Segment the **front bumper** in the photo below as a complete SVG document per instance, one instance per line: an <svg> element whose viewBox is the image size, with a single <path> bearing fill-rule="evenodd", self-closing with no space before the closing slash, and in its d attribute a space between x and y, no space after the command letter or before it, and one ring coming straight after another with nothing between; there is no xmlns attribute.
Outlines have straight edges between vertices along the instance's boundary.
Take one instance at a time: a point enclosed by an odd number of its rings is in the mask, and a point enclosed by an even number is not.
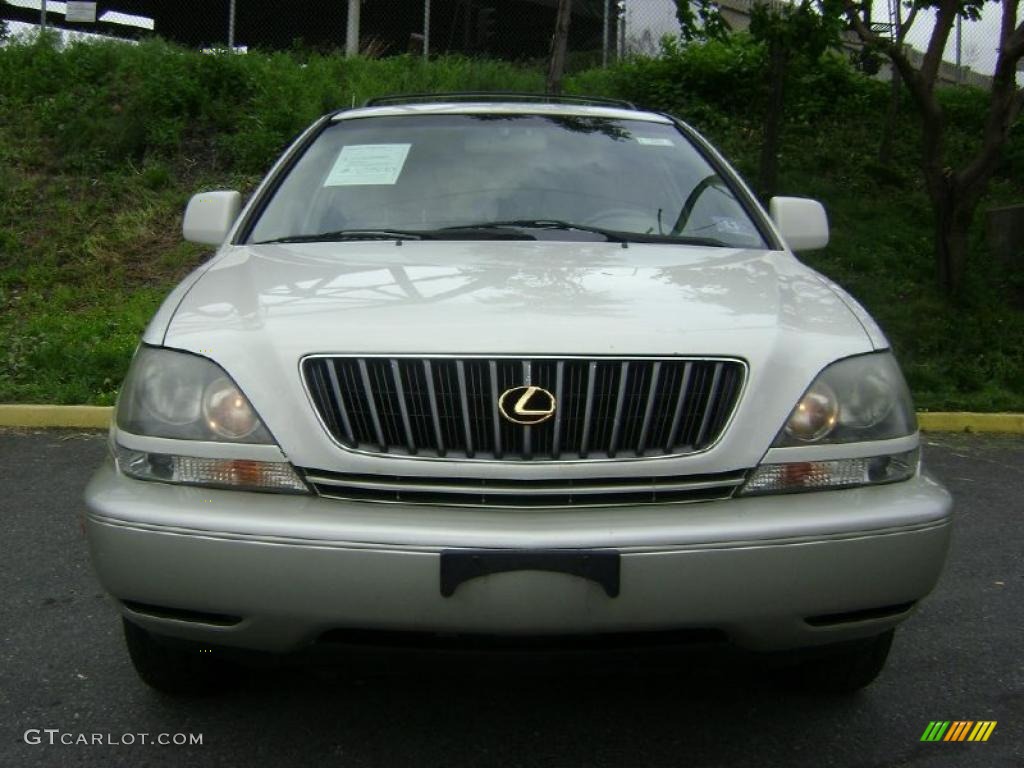
<svg viewBox="0 0 1024 768"><path fill-rule="evenodd" d="M912 604L933 590L949 547L951 500L944 488L925 477L887 486L786 496L744 498L695 504L556 510L471 509L379 504L180 487L125 479L108 461L88 487L86 526L94 567L104 587L121 602L237 617L237 623L219 625L184 615L174 618L123 608L132 620L159 634L208 643L279 652L298 650L331 630L349 629L513 635L591 634L690 629L719 629L743 647L766 650L839 642L882 632L905 618L910 608L874 616L873 609ZM620 552L620 594L612 598L596 582L571 575L530 570L490 575L466 581L447 598L440 591L440 552L459 549L600 550Z"/></svg>

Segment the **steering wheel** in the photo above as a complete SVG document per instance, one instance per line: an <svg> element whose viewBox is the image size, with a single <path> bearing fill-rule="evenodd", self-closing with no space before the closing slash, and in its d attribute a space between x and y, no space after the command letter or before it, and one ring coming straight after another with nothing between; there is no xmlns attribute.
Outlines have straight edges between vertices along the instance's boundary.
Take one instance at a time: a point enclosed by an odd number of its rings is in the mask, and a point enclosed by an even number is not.
<svg viewBox="0 0 1024 768"><path fill-rule="evenodd" d="M684 202L676 221L669 234L673 236L677 236L681 234L689 220L699 198L709 189L716 186L720 186L724 183L717 174L711 174L700 181L691 191Z"/></svg>
<svg viewBox="0 0 1024 768"><path fill-rule="evenodd" d="M632 232L644 231L652 227L657 228L657 221L648 210L638 208L618 207L612 207L592 213L578 223L588 226L595 226L607 229Z"/></svg>

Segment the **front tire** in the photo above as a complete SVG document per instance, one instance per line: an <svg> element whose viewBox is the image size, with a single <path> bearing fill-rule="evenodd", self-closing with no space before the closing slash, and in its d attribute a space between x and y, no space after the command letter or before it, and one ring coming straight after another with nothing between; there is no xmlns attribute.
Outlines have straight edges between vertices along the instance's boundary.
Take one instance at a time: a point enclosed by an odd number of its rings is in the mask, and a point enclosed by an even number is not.
<svg viewBox="0 0 1024 768"><path fill-rule="evenodd" d="M896 630L891 629L879 635L845 644L832 649L825 649L805 658L789 671L788 681L798 690L815 694L846 695L854 693L871 684L884 668Z"/></svg>
<svg viewBox="0 0 1024 768"><path fill-rule="evenodd" d="M146 630L124 618L123 626L126 645L133 665L138 676L150 687L162 693L173 695L208 695L220 692L232 686L237 680L236 670L231 663L216 656L216 649L210 648L178 646L163 642Z"/></svg>

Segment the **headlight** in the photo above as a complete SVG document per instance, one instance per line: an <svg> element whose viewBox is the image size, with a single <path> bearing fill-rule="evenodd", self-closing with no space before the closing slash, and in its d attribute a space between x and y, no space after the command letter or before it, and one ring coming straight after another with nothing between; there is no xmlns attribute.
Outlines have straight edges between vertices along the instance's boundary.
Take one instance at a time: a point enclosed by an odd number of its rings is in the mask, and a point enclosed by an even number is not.
<svg viewBox="0 0 1024 768"><path fill-rule="evenodd" d="M827 436L836 426L839 410L838 400L832 389L822 382L815 382L804 395L791 414L784 428L787 435L799 442L815 442Z"/></svg>
<svg viewBox="0 0 1024 768"><path fill-rule="evenodd" d="M882 352L847 358L830 365L818 375L797 403L773 444L773 448L803 447L798 460L766 462L754 468L738 495L772 494L849 488L895 482L912 478L918 470L919 454L914 440L904 442L900 452L845 458L816 457L812 446L828 444L868 443L911 436L917 431L916 418L908 388L891 352Z"/></svg>
<svg viewBox="0 0 1024 768"><path fill-rule="evenodd" d="M274 445L274 441L247 398L223 369L204 357L172 350L142 346L135 355L118 400L116 422L119 429L137 436L182 440ZM188 443L182 443L181 454L141 450L118 444L114 446L115 459L121 472L135 479L197 486L283 493L308 493L309 489L289 462L207 457L189 455Z"/></svg>
<svg viewBox="0 0 1024 768"><path fill-rule="evenodd" d="M785 447L872 441L902 437L916 433L917 426L910 393L900 370L891 353L884 352L857 356L838 361L821 372L796 405L772 447Z"/></svg>
<svg viewBox="0 0 1024 768"><path fill-rule="evenodd" d="M242 440L254 433L261 425L259 420L248 401L235 384L225 376L221 376L209 384L204 390L202 401L202 410L207 427L213 432L227 440L236 441Z"/></svg>
<svg viewBox="0 0 1024 768"><path fill-rule="evenodd" d="M225 372L213 362L197 355L165 349L142 346L138 351L132 363L118 402L116 422L120 429L137 435L190 440L272 444L273 440L246 397Z"/></svg>

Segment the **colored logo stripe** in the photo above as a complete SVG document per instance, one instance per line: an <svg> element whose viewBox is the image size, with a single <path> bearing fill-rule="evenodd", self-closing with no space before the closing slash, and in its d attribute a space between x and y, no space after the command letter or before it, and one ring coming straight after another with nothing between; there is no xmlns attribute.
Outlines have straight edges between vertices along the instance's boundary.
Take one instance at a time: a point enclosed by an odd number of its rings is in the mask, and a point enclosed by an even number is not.
<svg viewBox="0 0 1024 768"><path fill-rule="evenodd" d="M940 741L950 725L949 721L931 721L921 737L920 741Z"/></svg>
<svg viewBox="0 0 1024 768"><path fill-rule="evenodd" d="M973 725L973 721L954 721L951 726L944 739L944 741L962 741L966 736L970 727Z"/></svg>
<svg viewBox="0 0 1024 768"><path fill-rule="evenodd" d="M919 741L935 742L939 741L956 742L970 741L975 742L987 741L997 725L997 721L930 721Z"/></svg>
<svg viewBox="0 0 1024 768"><path fill-rule="evenodd" d="M997 723L996 721L979 721L971 732L968 741L987 741L991 735Z"/></svg>

